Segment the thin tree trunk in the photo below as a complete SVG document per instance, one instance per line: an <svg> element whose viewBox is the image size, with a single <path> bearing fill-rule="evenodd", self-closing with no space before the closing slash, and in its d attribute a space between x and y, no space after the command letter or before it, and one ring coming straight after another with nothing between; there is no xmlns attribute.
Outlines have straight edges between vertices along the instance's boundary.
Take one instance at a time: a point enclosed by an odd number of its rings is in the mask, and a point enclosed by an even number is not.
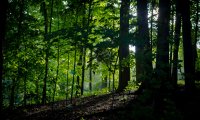
<svg viewBox="0 0 200 120"><path fill-rule="evenodd" d="M179 2L178 4L177 0L176 1L176 15L175 30L174 43L173 60L172 75L172 82L175 89L177 88L177 77L178 61L178 53L180 41L180 37L181 23L180 7Z"/></svg>
<svg viewBox="0 0 200 120"><path fill-rule="evenodd" d="M194 55L195 53L194 58L195 56L194 60L195 58L195 63L194 63L195 65L198 57L197 50L197 46L196 46L198 39L198 34L199 26L198 28L199 16L199 0L196 0L196 15L195 28L195 41L193 47L194 45Z"/></svg>
<svg viewBox="0 0 200 120"><path fill-rule="evenodd" d="M68 98L68 92L69 78L69 63L70 65L69 57L69 53L68 51L67 64L67 79L66 92L66 102ZM67 101L66 104L67 106Z"/></svg>
<svg viewBox="0 0 200 120"><path fill-rule="evenodd" d="M77 78L76 92L76 96L78 96L79 92L80 89L80 92L82 91L80 83L80 76L78 74L76 78ZM77 65L82 67L82 55L81 53L79 57L78 64ZM82 47L80 52L82 52L83 48L82 50ZM80 94L81 94L82 93L80 93Z"/></svg>
<svg viewBox="0 0 200 120"><path fill-rule="evenodd" d="M170 45L169 43L170 47L169 54L170 52L169 58L170 56L169 61L170 63L169 68L170 74L169 72L171 78L172 70L172 59L173 53L172 55L173 51L173 47L174 41L173 42L174 30L174 10L175 12L174 7L173 0L171 0L171 10L172 8L171 13L171 23L170 38L169 40L170 42L169 41Z"/></svg>
<svg viewBox="0 0 200 120"><path fill-rule="evenodd" d="M60 41L59 39L57 43L58 44L57 48L58 46L57 55L57 67L56 74L56 78L54 86L53 100L52 109L53 110L55 98L56 93L57 83L59 75L59 71L60 59ZM57 10L58 20L57 28L59 31L59 24L60 26L59 19L59 13L58 8L57 6ZM52 7L51 12L53 12L53 0L52 1Z"/></svg>
<svg viewBox="0 0 200 120"><path fill-rule="evenodd" d="M86 53L86 49L87 48L83 47L83 51L82 60L82 77L81 90L81 95L83 95L84 89L85 73L85 65Z"/></svg>
<svg viewBox="0 0 200 120"><path fill-rule="evenodd" d="M70 101L72 105L73 100L73 96L74 84L74 80L75 82L74 78L75 80L76 66L76 61L77 47L77 33L76 31L74 35L76 35L74 37L75 41L75 45L74 58L73 72L72 86L71 91L71 98ZM75 24L77 28L78 22L78 7L76 10L76 21Z"/></svg>
<svg viewBox="0 0 200 120"><path fill-rule="evenodd" d="M84 86L85 72L85 61L86 57L85 59L86 55L86 52L87 50L85 46L83 46L83 55L82 70L82 82L81 91L81 95L83 95L84 90ZM88 41L88 36L90 32L89 30L90 28L89 29L90 25L91 18L90 20L91 16L91 12L92 2L94 0L89 0L89 8L88 13L87 24L86 28L87 26L86 36L84 42L85 43L89 42Z"/></svg>
<svg viewBox="0 0 200 120"><path fill-rule="evenodd" d="M151 5L152 3L151 8L151 26L150 30L151 28L150 33L151 34L150 37L151 43L150 41L151 45L151 50L152 52L153 44L153 18L154 12L153 12L155 5L155 0L152 0Z"/></svg>
<svg viewBox="0 0 200 120"><path fill-rule="evenodd" d="M128 84L128 82L130 79L130 64L128 60L129 54L129 41L128 37L129 33L129 14L130 0L122 0L121 4L120 13L120 32L119 49L119 83L118 90L116 91L120 92L123 91Z"/></svg>
<svg viewBox="0 0 200 120"><path fill-rule="evenodd" d="M27 70L25 70L24 74L25 72L24 81L24 106L28 105L27 104ZM28 68L27 59L25 62L25 68L27 69ZM25 49L26 49L26 48L25 47Z"/></svg>
<svg viewBox="0 0 200 120"><path fill-rule="evenodd" d="M111 91L111 61L109 64L110 67L108 68L110 68L108 72L109 72L108 74L108 78L109 82L108 80L109 84L108 82L109 91Z"/></svg>
<svg viewBox="0 0 200 120"><path fill-rule="evenodd" d="M46 84L48 77L48 63L49 59L48 61L49 57L49 44L47 41L46 46L45 54L46 52L45 63L45 75L43 83L43 91L42 100L42 104L46 104ZM43 4L43 12L44 16L43 14L44 18L44 31L45 29L44 37L44 41L46 41L46 37L45 37L48 32L48 21L47 14L47 10L45 2L41 3Z"/></svg>
<svg viewBox="0 0 200 120"><path fill-rule="evenodd" d="M89 88L91 92L92 90L92 57L93 51L91 47L90 52L90 63L91 61L90 65L89 76L90 83L89 84Z"/></svg>
<svg viewBox="0 0 200 120"><path fill-rule="evenodd" d="M59 67L60 63L59 65L60 61L60 43L58 40L58 44L57 57L57 64L56 77L54 87L53 100L53 104L55 100L54 101L55 98L56 90L57 86L56 88L59 74Z"/></svg>
<svg viewBox="0 0 200 120"><path fill-rule="evenodd" d="M74 59L73 72L72 86L71 93L71 97L70 101L71 99L71 105L73 101L72 102L73 97L74 83L75 76L76 68L76 58L77 50L77 46L75 42L75 48L74 55ZM75 39L76 39L76 38L75 37ZM76 43L76 40L75 41Z"/></svg>

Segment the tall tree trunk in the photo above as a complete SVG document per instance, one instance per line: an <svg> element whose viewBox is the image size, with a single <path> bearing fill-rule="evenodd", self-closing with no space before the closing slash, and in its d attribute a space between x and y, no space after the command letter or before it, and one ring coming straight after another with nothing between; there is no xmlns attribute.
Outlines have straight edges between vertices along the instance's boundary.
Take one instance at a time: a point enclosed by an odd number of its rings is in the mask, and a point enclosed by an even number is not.
<svg viewBox="0 0 200 120"><path fill-rule="evenodd" d="M92 90L92 57L93 51L91 47L90 52L90 65L89 74L89 78L90 82L89 83L89 88L91 92Z"/></svg>
<svg viewBox="0 0 200 120"><path fill-rule="evenodd" d="M141 89L145 88L149 86L148 84L150 80L152 71L152 53L150 43L149 33L148 24L148 20L147 16L148 16L147 4L147 0L142 0L144 1L138 0L137 1L137 13L138 21L137 19L138 27L138 35L136 43L136 79L137 82L142 82L142 84L140 88Z"/></svg>
<svg viewBox="0 0 200 120"><path fill-rule="evenodd" d="M90 31L90 26L91 16L91 12L92 10L91 9L93 0L89 0L89 6L88 11L87 22L86 31L87 29L86 34L86 36L84 40L83 53L82 69L82 82L81 86L82 84L81 89L81 95L83 95L84 89L84 83L85 79L84 81L85 77L85 64L86 54L87 48L86 50L85 43L89 42L88 41L88 36L90 32L89 29Z"/></svg>
<svg viewBox="0 0 200 120"><path fill-rule="evenodd" d="M57 55L57 64L56 77L54 85L53 99L53 103L54 103L56 92L56 90L57 86L56 88L59 75L59 71L60 61L60 43L58 39L58 45L57 48L58 46Z"/></svg>
<svg viewBox="0 0 200 120"><path fill-rule="evenodd" d="M70 101L72 105L73 99L72 101L73 98L74 84L75 75L76 71L76 61L77 47L77 32L74 33L75 46L73 47L75 47L74 50L75 48L74 53L74 58L73 71L73 77L72 82L71 95ZM77 29L78 21L78 7L76 10L76 19L75 26Z"/></svg>
<svg viewBox="0 0 200 120"><path fill-rule="evenodd" d="M79 88L81 92L82 90L82 88L80 84L80 77L81 76L77 75L77 83L76 96L77 96L78 94ZM82 54L80 54L78 64L77 65L82 67ZM83 51L82 47L80 53L82 53L82 49ZM81 93L80 92L80 94L81 94Z"/></svg>
<svg viewBox="0 0 200 120"><path fill-rule="evenodd" d="M22 24L24 15L23 11L24 13L24 0L20 0L22 1L18 1L19 7L20 8L19 11L18 25L17 32L17 36L15 40L15 49L16 49L14 54L17 56L15 56L18 60L18 68L16 76L15 77L17 78L13 78L12 82L11 93L10 102L10 106L8 107L12 108L14 107L15 97L15 93L17 82L19 81L21 74L21 66L19 58L18 59L17 55L19 51L21 36L22 33L23 35L22 30Z"/></svg>
<svg viewBox="0 0 200 120"><path fill-rule="evenodd" d="M184 50L183 48L184 54L184 64L185 80L185 87L188 92L192 90L195 86L194 80L193 76L194 76L195 67L194 62L195 62L194 58L194 54L193 49L191 35L191 29L190 12L190 0L184 0L182 1L178 1L181 2L185 3L183 4L182 5L182 12L181 10L183 23L182 25L183 25L182 29L183 33L183 44Z"/></svg>
<svg viewBox="0 0 200 120"><path fill-rule="evenodd" d="M1 49L0 54L0 114L3 108L3 86L2 81L3 83L2 79L3 81L3 45L5 42L6 26L6 21L7 15L6 17L7 9L8 1L6 0L1 0L0 5L0 19L1 17L0 22L0 51Z"/></svg>
<svg viewBox="0 0 200 120"><path fill-rule="evenodd" d="M178 61L178 54L180 39L181 22L180 7L180 6L177 0L176 1L176 16L175 29L174 44L173 59L172 75L172 82L175 89L177 88L177 77Z"/></svg>
<svg viewBox="0 0 200 120"><path fill-rule="evenodd" d="M152 0L151 3L151 24L150 33L150 37L151 43L150 41L151 45L151 50L152 52L153 44L153 18L154 12L153 12L155 5L155 0Z"/></svg>
<svg viewBox="0 0 200 120"><path fill-rule="evenodd" d="M161 86L154 86L156 87L155 96L155 111L156 115L162 115L163 113L163 101L164 97L168 90L169 82L169 29L170 11L170 0L159 0L159 8L158 27L158 31L157 42L157 46L156 65L156 71L157 83Z"/></svg>
<svg viewBox="0 0 200 120"><path fill-rule="evenodd" d="M120 32L119 49L119 81L118 92L123 91L128 84L128 82L130 79L130 64L128 59L129 55L129 38L128 40L129 32L129 14L130 0L122 0L121 4L120 13Z"/></svg>
<svg viewBox="0 0 200 120"><path fill-rule="evenodd" d="M67 81L66 90L66 102L68 98L68 93L69 79L69 66L70 62L69 57L69 51L68 51L67 64L67 78L65 79L67 79L66 83ZM67 101L66 104L67 106Z"/></svg>
<svg viewBox="0 0 200 120"><path fill-rule="evenodd" d="M81 95L83 95L84 89L85 73L85 65L86 53L86 49L87 48L83 47L83 51L82 54L83 52L82 59L82 77L81 90Z"/></svg>
<svg viewBox="0 0 200 120"><path fill-rule="evenodd" d="M170 52L169 59L170 65L169 66L170 74L169 72L170 76L170 80L171 79L172 71L172 59L173 53L172 55L173 51L173 46L174 42L173 38L174 34L174 13L175 9L174 8L174 4L173 0L171 0L171 26L170 33L169 44L170 42L169 47L170 45L169 54Z"/></svg>
<svg viewBox="0 0 200 120"><path fill-rule="evenodd" d="M77 46L75 42L75 48L74 55L74 59L73 72L72 86L71 91L71 99L70 100L72 101L70 101L72 105L73 100L72 102L73 96L74 86L74 82L76 69L76 58L77 50ZM75 36L75 41L76 43L76 39L77 39Z"/></svg>
<svg viewBox="0 0 200 120"><path fill-rule="evenodd" d="M46 84L48 77L48 63L49 59L48 61L49 57L49 45L47 41L46 46L45 54L46 52L45 63L45 75L43 83L43 87L42 98L42 104L46 104ZM43 9L44 23L44 32L45 30L44 37L44 41L46 41L46 35L48 32L48 19L47 12L46 3L44 2L42 3Z"/></svg>
<svg viewBox="0 0 200 120"><path fill-rule="evenodd" d="M195 28L195 41L193 47L194 45L194 55L195 63L194 63L195 65L198 57L197 50L197 46L196 46L198 39L198 34L199 26L198 28L199 16L199 0L196 0L196 15Z"/></svg>
<svg viewBox="0 0 200 120"><path fill-rule="evenodd" d="M26 106L27 105L27 70L25 70L24 74L26 74L24 75L24 106ZM25 61L25 67L27 69L28 68L27 60ZM26 48L25 48L26 49ZM26 51L26 50L25 51Z"/></svg>

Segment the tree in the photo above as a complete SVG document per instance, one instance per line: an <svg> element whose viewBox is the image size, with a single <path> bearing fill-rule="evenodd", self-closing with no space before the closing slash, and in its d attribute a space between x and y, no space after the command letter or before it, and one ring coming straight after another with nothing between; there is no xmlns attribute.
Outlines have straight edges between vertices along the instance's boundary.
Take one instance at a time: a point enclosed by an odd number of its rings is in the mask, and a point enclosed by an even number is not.
<svg viewBox="0 0 200 120"><path fill-rule="evenodd" d="M128 59L129 55L129 38L128 40L129 32L129 12L130 0L123 0L121 1L120 16L120 32L119 49L119 82L118 91L123 91L128 84L128 82L130 79L130 68Z"/></svg>
<svg viewBox="0 0 200 120"><path fill-rule="evenodd" d="M138 33L136 43L136 79L137 82L142 82L142 84L138 91L138 92L144 88L145 86L145 89L148 85L148 81L149 82L151 78L152 68L152 53L150 43L149 33L148 24L148 19L147 0L142 0L144 1L138 0L137 1L137 15Z"/></svg>
<svg viewBox="0 0 200 120"><path fill-rule="evenodd" d="M17 65L18 63L17 71L15 71L16 73L14 78L12 78L11 94L10 99L10 103L9 103L11 110L14 106L15 100L16 90L17 84L19 81L22 75L22 64L20 63L20 59L17 55L19 54L20 50L21 39L23 33L22 29L23 31L23 26L24 12L25 4L25 0L20 0L22 1L18 1L19 11L18 21L17 26L17 32L16 36L17 35L15 39L14 38L15 42L15 49L14 53L16 58L17 58Z"/></svg>
<svg viewBox="0 0 200 120"><path fill-rule="evenodd" d="M195 27L195 41L193 47L194 45L194 55L195 59L194 57L195 61L196 63L197 61L198 56L197 51L197 46L196 46L198 39L198 34L199 28L198 24L199 20L199 0L195 0L196 4L196 14ZM195 63L195 65L196 65L196 64Z"/></svg>
<svg viewBox="0 0 200 120"><path fill-rule="evenodd" d="M176 0L176 17L175 28L174 43L173 59L172 75L171 79L172 78L173 85L176 89L177 85L177 76L178 62L179 64L178 59L178 54L179 48L180 38L181 22L180 4L179 4L178 0Z"/></svg>
<svg viewBox="0 0 200 120"><path fill-rule="evenodd" d="M46 43L46 47L45 54L46 52L45 61L45 74L43 84L43 89L42 100L42 104L46 104L46 86L48 85L46 85L48 77L48 66L49 62L48 64L49 60L49 48L50 50L49 46L49 42ZM45 36L47 35L48 31L48 20L47 9L46 4L44 1L41 6L43 11L41 12L43 12L44 20L44 32L45 30L44 35L44 39L46 42L46 38Z"/></svg>
<svg viewBox="0 0 200 120"><path fill-rule="evenodd" d="M156 64L156 78L158 85L159 86L155 86L156 88L155 95L156 93L155 104L155 112L158 116L159 113L162 114L163 107L163 103L164 95L167 93L169 85L170 85L169 82L169 29L170 11L170 0L159 0L159 10L158 25L157 44Z"/></svg>
<svg viewBox="0 0 200 120"><path fill-rule="evenodd" d="M195 64L194 53L192 43L191 33L191 29L190 12L190 0L183 0L184 4L182 4L181 14L183 23L182 25L183 37L183 43L184 59L184 64L185 80L185 87L188 92L194 89L195 85L194 78L193 78L195 70Z"/></svg>
<svg viewBox="0 0 200 120"><path fill-rule="evenodd" d="M0 51L1 49L0 54L0 114L3 108L3 84L2 86L3 78L3 44L5 43L6 27L6 17L7 9L8 1L6 0L2 0L0 3L0 19L1 17L0 22Z"/></svg>

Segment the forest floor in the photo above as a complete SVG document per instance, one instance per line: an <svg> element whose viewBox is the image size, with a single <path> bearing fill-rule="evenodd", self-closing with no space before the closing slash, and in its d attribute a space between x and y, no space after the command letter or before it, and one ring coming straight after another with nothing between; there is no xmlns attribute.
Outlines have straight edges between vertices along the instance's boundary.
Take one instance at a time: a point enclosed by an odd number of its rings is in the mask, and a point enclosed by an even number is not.
<svg viewBox="0 0 200 120"><path fill-rule="evenodd" d="M135 92L126 92L122 93L108 94L97 96L92 96L80 98L73 99L73 104L70 104L70 101L60 101L53 103L55 104L50 103L46 105L33 105L24 107L20 107L14 110L10 111L6 111L2 117L6 120L155 120L152 113L152 105L146 104L138 104L137 95L132 94ZM200 114L200 90L196 90L195 94L190 95L186 95L181 89L177 94L174 100L174 104L169 102L168 103L168 108L166 108L167 112L163 120L197 120Z"/></svg>

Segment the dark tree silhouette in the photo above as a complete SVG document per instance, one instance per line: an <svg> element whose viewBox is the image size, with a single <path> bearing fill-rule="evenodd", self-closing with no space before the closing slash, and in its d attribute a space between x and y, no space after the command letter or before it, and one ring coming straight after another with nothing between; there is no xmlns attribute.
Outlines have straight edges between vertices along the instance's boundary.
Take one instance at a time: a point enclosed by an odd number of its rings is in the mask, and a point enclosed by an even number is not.
<svg viewBox="0 0 200 120"><path fill-rule="evenodd" d="M129 33L129 12L130 0L122 0L121 4L120 13L120 32L119 49L119 82L118 91L123 91L126 86L128 85L128 81L130 80L130 68L128 60L129 52L129 41L128 37Z"/></svg>
<svg viewBox="0 0 200 120"><path fill-rule="evenodd" d="M173 85L176 89L177 85L177 78L178 80L177 76L178 62L178 54L180 39L181 22L181 16L180 9L180 5L178 1L179 0L176 0L176 16L175 29L174 44L173 59L172 75L172 79Z"/></svg>
<svg viewBox="0 0 200 120"><path fill-rule="evenodd" d="M184 59L184 64L185 80L185 87L187 91L192 91L190 90L194 89L195 85L194 78L193 78L195 70L195 64L193 48L192 44L191 33L191 29L190 12L190 0L184 0L182 1L178 1L181 2L185 3L180 5L182 5L181 8L182 8L181 11L182 18L183 24L182 30L183 32L183 43Z"/></svg>
<svg viewBox="0 0 200 120"><path fill-rule="evenodd" d="M150 43L149 33L148 24L148 18L147 2L148 4L147 0L142 0L144 1L138 0L137 1L137 13L138 21L137 19L138 27L138 35L136 43L136 81L141 82L142 82L142 84L138 90L138 92L145 88L149 86L148 83L151 79L152 67L152 53Z"/></svg>
<svg viewBox="0 0 200 120"><path fill-rule="evenodd" d="M156 92L155 105L155 111L157 114L158 116L159 114L161 115L163 111L163 103L164 95L167 91L167 88L169 84L167 84L169 81L169 39L168 41L169 35L169 29L170 11L170 0L159 0L159 8L158 27L158 31L157 42L157 46L156 65L156 79L159 85L160 86L155 86L157 90L154 92Z"/></svg>
<svg viewBox="0 0 200 120"><path fill-rule="evenodd" d="M0 51L1 49L0 54L0 112L2 111L3 103L3 88L2 84L3 76L3 45L5 42L6 25L6 16L8 1L6 0L1 0L0 5L0 19L1 17L0 22Z"/></svg>

